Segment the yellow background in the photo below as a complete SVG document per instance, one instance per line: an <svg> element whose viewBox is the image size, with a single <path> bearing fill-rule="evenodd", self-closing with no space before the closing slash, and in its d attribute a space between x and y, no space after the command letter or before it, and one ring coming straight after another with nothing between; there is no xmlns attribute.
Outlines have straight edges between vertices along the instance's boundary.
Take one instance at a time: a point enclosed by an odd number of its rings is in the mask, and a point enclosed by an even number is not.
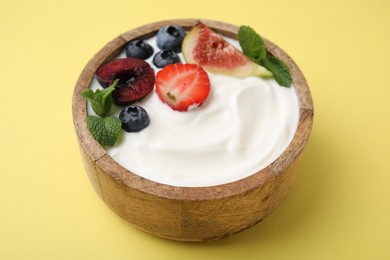
<svg viewBox="0 0 390 260"><path fill-rule="evenodd" d="M162 0L58 1L38 0L34 1L2 0L0 4L0 105L1 117L0 140L0 259L225 259L390 259L390 100L390 2L386 0L356 1L331 0L327 1L264 1L258 0L246 1L194 0L166 1ZM315 106L315 124L302 167L291 192L276 211L255 227L227 239L209 243L179 243L158 238L135 229L117 216L98 198L88 180L81 162L71 117L71 95L79 74L89 59L107 42L121 33L143 24L171 18L206 18L251 26L263 36L275 42L291 55L305 74L312 92Z"/></svg>

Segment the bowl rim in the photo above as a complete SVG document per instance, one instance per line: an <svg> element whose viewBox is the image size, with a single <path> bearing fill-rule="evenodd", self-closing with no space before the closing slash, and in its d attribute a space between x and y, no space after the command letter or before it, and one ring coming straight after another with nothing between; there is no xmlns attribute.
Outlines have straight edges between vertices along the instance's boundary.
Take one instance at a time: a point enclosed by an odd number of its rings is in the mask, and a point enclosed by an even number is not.
<svg viewBox="0 0 390 260"><path fill-rule="evenodd" d="M245 178L229 183L204 187L182 187L159 183L142 177L126 169L109 156L105 150L91 135L86 127L87 103L85 99L81 98L80 93L89 87L97 68L103 64L116 58L129 41L136 38L147 38L155 34L161 26L176 24L189 29L200 21L218 33L228 37L237 38L238 26L224 22L206 19L172 19L149 23L123 33L111 40L89 60L79 77L73 92L72 101L72 111L73 121L80 148L95 164L99 168L120 183L136 190L159 197L177 200L205 200L225 198L245 193L256 188L265 186L286 170L301 154L309 138L312 130L314 110L310 90L303 74L296 64L285 51L266 38L262 37L268 52L284 61L290 69L299 103L299 117L298 126L292 140L287 147L277 159L261 170Z"/></svg>

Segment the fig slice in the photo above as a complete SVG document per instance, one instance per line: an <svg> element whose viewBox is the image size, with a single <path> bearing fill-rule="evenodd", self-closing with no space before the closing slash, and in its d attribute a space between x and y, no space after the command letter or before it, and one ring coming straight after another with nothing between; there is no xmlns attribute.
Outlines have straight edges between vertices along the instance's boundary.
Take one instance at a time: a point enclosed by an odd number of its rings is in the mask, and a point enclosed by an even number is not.
<svg viewBox="0 0 390 260"><path fill-rule="evenodd" d="M228 75L242 78L250 76L272 77L272 73L262 66L255 63L247 57L238 49L231 44L220 35L213 31L203 23L200 22L193 27L183 40L182 49L183 56L187 63L195 63L212 73Z"/></svg>

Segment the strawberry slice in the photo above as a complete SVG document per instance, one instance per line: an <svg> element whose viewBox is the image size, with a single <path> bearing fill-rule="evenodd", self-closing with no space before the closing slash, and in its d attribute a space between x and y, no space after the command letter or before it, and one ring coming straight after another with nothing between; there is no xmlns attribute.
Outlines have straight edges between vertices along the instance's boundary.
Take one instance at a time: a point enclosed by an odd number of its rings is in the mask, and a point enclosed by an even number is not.
<svg viewBox="0 0 390 260"><path fill-rule="evenodd" d="M156 91L160 99L167 104L173 109L179 111L187 111L195 108L201 105L206 99L210 91L210 82L207 74L202 67L195 64L187 64L177 63L168 65L158 72L156 76Z"/></svg>

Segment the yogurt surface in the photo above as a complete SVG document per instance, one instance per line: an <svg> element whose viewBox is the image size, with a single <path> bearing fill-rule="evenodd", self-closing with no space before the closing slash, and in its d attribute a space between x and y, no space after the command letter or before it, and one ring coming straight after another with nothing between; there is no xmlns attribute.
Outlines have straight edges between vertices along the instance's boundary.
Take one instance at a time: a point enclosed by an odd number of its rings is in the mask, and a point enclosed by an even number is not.
<svg viewBox="0 0 390 260"><path fill-rule="evenodd" d="M233 77L208 73L211 87L210 93L206 101L198 108L185 112L175 111L167 105L161 101L154 90L145 98L136 104L141 106L147 111L150 118L150 126L137 133L123 133L115 146L107 149L108 154L121 165L136 174L150 180L169 185L187 187L202 187L229 183L249 176L264 168L278 157L286 148L291 141L298 125L299 109L298 99L294 87L287 88L279 86L273 78L265 79L258 77L237 78ZM153 46L155 53L159 50L155 42L155 37L147 41ZM91 89L101 88L97 80L93 79ZM237 41L229 39L232 44L239 48ZM113 113L117 116L122 108L117 108ZM93 114L92 109L88 105L88 113ZM153 67L151 57L148 62ZM181 55L181 61L185 61Z"/></svg>

